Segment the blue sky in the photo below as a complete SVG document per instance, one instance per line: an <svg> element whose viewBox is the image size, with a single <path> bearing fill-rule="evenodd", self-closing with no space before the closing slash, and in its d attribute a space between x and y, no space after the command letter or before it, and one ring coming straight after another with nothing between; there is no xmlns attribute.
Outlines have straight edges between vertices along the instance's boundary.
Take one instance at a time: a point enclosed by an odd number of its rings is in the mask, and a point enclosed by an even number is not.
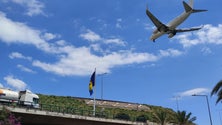
<svg viewBox="0 0 222 125"><path fill-rule="evenodd" d="M171 108L177 111L177 105L175 97L177 97L179 109L191 112L197 117L196 123L200 125L209 123L206 101L203 97L191 97L192 94L209 94L214 85L221 79L222 61L221 55L222 51L222 31L221 8L222 1L218 0L211 1L207 0L194 0L194 8L201 9L206 9L210 11L203 13L196 13L190 16L179 28L186 28L200 26L204 26L201 30L193 32L178 34L171 39L167 39L167 35L163 36L156 40L155 44L148 39L152 33L154 26L145 13L146 5L163 23L167 23L184 11L182 1L174 0L157 0L153 1L141 0L142 1L132 0L127 1L121 0L111 0L107 1L99 0L68 0L64 1L60 0L0 0L0 70L0 86L17 90L29 89L36 93L55 95L83 97L90 98L88 90L89 78L96 67L97 74L108 73L103 76L104 90L103 99L149 104ZM220 120L219 113L222 109L221 104L215 105L215 101L216 97L209 97L213 121L214 125L221 125ZM101 99L101 85L102 75L96 75L96 97Z"/></svg>

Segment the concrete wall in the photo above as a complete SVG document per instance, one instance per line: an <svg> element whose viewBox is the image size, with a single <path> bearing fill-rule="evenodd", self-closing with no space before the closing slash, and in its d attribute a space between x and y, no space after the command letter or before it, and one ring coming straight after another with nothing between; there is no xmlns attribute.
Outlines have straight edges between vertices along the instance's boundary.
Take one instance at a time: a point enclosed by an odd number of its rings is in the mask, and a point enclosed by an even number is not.
<svg viewBox="0 0 222 125"><path fill-rule="evenodd" d="M21 121L22 125L148 125L145 123L136 122L117 120L112 119L108 119L93 117L83 116L68 114L66 114L54 112L43 111L35 109L31 109L12 107L5 107L9 110L15 114L16 116L21 118Z"/></svg>

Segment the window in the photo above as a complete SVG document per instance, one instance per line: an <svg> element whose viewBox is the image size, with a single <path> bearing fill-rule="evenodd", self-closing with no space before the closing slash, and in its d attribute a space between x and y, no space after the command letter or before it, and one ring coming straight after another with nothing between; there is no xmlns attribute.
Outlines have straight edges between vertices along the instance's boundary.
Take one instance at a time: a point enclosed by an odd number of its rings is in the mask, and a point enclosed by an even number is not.
<svg viewBox="0 0 222 125"><path fill-rule="evenodd" d="M38 98L33 98L33 104L38 104L39 100Z"/></svg>

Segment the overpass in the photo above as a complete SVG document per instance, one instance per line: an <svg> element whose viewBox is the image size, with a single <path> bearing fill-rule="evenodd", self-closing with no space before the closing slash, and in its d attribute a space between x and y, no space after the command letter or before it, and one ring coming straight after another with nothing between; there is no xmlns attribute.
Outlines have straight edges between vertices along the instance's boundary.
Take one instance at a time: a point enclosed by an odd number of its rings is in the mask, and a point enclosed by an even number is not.
<svg viewBox="0 0 222 125"><path fill-rule="evenodd" d="M4 106L7 109L15 114L15 116L20 117L22 125L148 125L148 123L137 122L120 120L114 119L110 119L94 117L78 115L62 113L60 112L56 112L46 111L38 109L35 109L20 107ZM0 105L0 110L2 110L3 106L3 105ZM151 124L154 125L156 124Z"/></svg>

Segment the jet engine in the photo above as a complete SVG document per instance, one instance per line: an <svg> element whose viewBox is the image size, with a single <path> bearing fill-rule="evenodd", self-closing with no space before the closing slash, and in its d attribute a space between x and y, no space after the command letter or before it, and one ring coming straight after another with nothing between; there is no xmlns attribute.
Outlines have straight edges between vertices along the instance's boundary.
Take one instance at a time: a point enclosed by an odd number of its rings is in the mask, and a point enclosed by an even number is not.
<svg viewBox="0 0 222 125"><path fill-rule="evenodd" d="M168 38L172 38L175 34L171 33L168 35Z"/></svg>
<svg viewBox="0 0 222 125"><path fill-rule="evenodd" d="M168 36L168 38L171 38L176 35L176 31L175 30L171 32L170 32Z"/></svg>

